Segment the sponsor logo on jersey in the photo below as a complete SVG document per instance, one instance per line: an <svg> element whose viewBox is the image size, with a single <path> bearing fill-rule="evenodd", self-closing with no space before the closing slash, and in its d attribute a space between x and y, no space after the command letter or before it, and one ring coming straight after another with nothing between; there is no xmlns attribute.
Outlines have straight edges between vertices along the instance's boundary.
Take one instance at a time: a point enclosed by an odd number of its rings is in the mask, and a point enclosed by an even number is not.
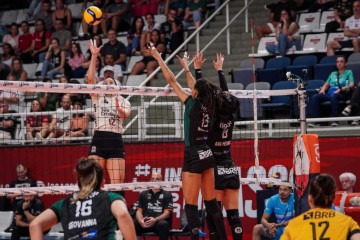
<svg viewBox="0 0 360 240"><path fill-rule="evenodd" d="M199 157L200 161L201 160L205 159L213 155L211 150L210 149L205 151L202 150L198 151Z"/></svg>
<svg viewBox="0 0 360 240"><path fill-rule="evenodd" d="M222 167L218 166L217 169L218 175L225 175L234 174L238 174L238 168L236 166L228 168L229 167Z"/></svg>
<svg viewBox="0 0 360 240"><path fill-rule="evenodd" d="M231 143L231 141L217 141L217 143L216 141L214 145L219 147L222 146L229 146Z"/></svg>
<svg viewBox="0 0 360 240"><path fill-rule="evenodd" d="M324 211L326 212L318 211L314 211L306 213L303 216L303 220L318 219L327 218L331 218L335 217L335 211Z"/></svg>
<svg viewBox="0 0 360 240"><path fill-rule="evenodd" d="M84 228L94 226L98 225L97 224L97 219L95 218L93 219L88 219L84 220L74 221L69 222L68 227L69 230L76 228Z"/></svg>
<svg viewBox="0 0 360 240"><path fill-rule="evenodd" d="M67 116L59 120L59 123L64 123L70 120L69 116Z"/></svg>
<svg viewBox="0 0 360 240"><path fill-rule="evenodd" d="M96 151L96 146L92 146L91 149L91 153L95 153Z"/></svg>
<svg viewBox="0 0 360 240"><path fill-rule="evenodd" d="M220 126L221 129L227 129L231 127L232 123L231 121L226 122L228 123L221 121L219 126Z"/></svg>

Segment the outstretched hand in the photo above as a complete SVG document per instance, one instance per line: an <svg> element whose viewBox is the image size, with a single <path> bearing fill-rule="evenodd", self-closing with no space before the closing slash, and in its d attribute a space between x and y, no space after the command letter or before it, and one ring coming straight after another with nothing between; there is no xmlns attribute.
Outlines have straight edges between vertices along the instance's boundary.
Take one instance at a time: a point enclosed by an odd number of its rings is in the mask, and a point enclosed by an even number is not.
<svg viewBox="0 0 360 240"><path fill-rule="evenodd" d="M205 63L206 59L205 60L203 55L205 54L201 51L200 51L196 53L195 53L193 57L194 63L194 68L197 69L201 69L201 66Z"/></svg>
<svg viewBox="0 0 360 240"><path fill-rule="evenodd" d="M103 46L97 47L95 38L94 40L89 39L91 40L88 41L88 47L92 54L93 55L99 55L100 51L102 47Z"/></svg>
<svg viewBox="0 0 360 240"><path fill-rule="evenodd" d="M189 65L188 67L189 61L189 57L187 53L188 52L185 52L183 58L182 58L178 55L176 55L177 59L178 59L180 64L181 64L185 71L188 71L189 69Z"/></svg>
<svg viewBox="0 0 360 240"><path fill-rule="evenodd" d="M142 50L141 51L142 55L149 56L151 56L154 57L157 61L160 57L161 59L161 54L158 52L156 48L152 42L145 44L146 49Z"/></svg>
<svg viewBox="0 0 360 240"><path fill-rule="evenodd" d="M223 67L224 57L221 53L217 53L216 58L217 56L217 59L212 61L214 68L218 71L222 70Z"/></svg>

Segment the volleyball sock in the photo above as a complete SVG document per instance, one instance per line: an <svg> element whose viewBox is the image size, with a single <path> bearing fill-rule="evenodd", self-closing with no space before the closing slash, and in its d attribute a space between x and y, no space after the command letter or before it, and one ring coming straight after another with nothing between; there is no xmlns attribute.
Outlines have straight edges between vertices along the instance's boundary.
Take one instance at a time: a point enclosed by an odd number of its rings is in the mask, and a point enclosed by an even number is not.
<svg viewBox="0 0 360 240"><path fill-rule="evenodd" d="M185 207L184 207L187 220L189 227L190 232L192 240L198 240L199 238L199 229L201 225L198 213L198 207L197 205L185 204Z"/></svg>
<svg viewBox="0 0 360 240"><path fill-rule="evenodd" d="M219 239L223 239L226 240L227 238L224 222L223 216L220 208L215 198L209 201L204 201L207 213L211 216L216 227L216 231L219 238Z"/></svg>
<svg viewBox="0 0 360 240"><path fill-rule="evenodd" d="M240 218L238 209L230 209L226 211L227 213L227 218L232 232L232 236L234 240L242 240L242 223Z"/></svg>

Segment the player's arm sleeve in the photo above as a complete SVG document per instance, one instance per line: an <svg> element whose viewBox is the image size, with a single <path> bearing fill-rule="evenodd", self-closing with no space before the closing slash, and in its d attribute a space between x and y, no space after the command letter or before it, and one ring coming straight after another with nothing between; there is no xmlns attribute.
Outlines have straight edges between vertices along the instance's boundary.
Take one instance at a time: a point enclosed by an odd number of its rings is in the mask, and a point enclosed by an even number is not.
<svg viewBox="0 0 360 240"><path fill-rule="evenodd" d="M196 80L203 78L202 77L202 73L201 69L195 69L195 76Z"/></svg>
<svg viewBox="0 0 360 240"><path fill-rule="evenodd" d="M351 239L352 236L356 234L360 234L360 228L357 222L355 221L351 218L350 224L349 227L349 231L347 239Z"/></svg>
<svg viewBox="0 0 360 240"><path fill-rule="evenodd" d="M173 200L172 195L169 191L168 193L167 191L166 196L164 209L167 209L171 211L173 210Z"/></svg>
<svg viewBox="0 0 360 240"><path fill-rule="evenodd" d="M218 73L220 87L223 91L227 91L229 90L227 84L224 72L221 70L219 70Z"/></svg>
<svg viewBox="0 0 360 240"><path fill-rule="evenodd" d="M61 208L64 200L61 200L57 202L53 205L52 206L50 209L54 212L57 218L57 221L60 222L61 222Z"/></svg>

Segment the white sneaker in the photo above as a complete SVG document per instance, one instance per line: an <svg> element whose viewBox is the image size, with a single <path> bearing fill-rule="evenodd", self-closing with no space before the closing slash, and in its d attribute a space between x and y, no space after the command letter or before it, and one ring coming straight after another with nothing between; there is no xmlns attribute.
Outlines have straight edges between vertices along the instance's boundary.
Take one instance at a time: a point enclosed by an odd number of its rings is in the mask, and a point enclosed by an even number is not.
<svg viewBox="0 0 360 240"><path fill-rule="evenodd" d="M359 124L359 120L354 120L351 122L351 126L358 126Z"/></svg>
<svg viewBox="0 0 360 240"><path fill-rule="evenodd" d="M43 139L43 138L40 132L37 132L36 135L36 139L40 140Z"/></svg>
<svg viewBox="0 0 360 240"><path fill-rule="evenodd" d="M332 122L331 125L332 127L336 127L340 124L337 122Z"/></svg>
<svg viewBox="0 0 360 240"><path fill-rule="evenodd" d="M346 106L342 112L342 115L347 116L349 116L351 113L351 109L348 105L347 108Z"/></svg>

